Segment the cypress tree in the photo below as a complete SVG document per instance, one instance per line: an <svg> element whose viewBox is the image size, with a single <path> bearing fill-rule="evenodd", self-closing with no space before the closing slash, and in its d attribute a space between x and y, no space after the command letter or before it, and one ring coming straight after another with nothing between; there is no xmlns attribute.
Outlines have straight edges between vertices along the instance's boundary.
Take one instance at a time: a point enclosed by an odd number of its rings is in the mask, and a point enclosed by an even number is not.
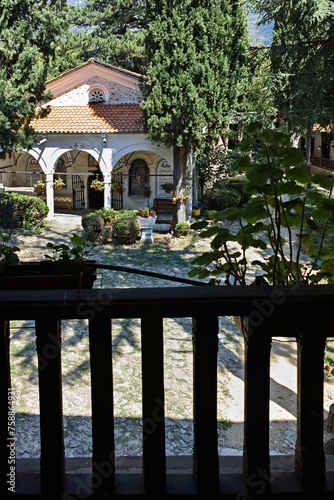
<svg viewBox="0 0 334 500"><path fill-rule="evenodd" d="M184 193L188 158L191 152L199 159L217 143L242 90L241 77L245 60L245 52L248 40L246 13L238 0L147 0L147 15L148 27L145 34L145 45L148 62L147 81L144 90L145 98L142 106L147 133L152 140L173 148L174 180L174 187L177 197ZM185 221L185 205L177 201L174 212L173 224Z"/></svg>
<svg viewBox="0 0 334 500"><path fill-rule="evenodd" d="M53 40L63 30L66 20L59 15L66 6L66 0L0 0L0 149L1 157L11 153L12 148L30 147L34 140L34 135L29 125L31 119L34 115L36 105L44 99L44 95L48 61L53 52Z"/></svg>

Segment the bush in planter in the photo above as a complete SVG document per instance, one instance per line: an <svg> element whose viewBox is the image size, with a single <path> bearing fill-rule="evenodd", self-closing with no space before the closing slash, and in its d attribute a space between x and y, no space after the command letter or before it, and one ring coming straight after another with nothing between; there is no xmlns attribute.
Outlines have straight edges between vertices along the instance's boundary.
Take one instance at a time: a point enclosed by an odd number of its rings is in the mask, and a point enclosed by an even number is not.
<svg viewBox="0 0 334 500"><path fill-rule="evenodd" d="M331 186L331 180L327 176L312 174L305 165L302 152L294 148L289 148L290 136L273 129L263 129L261 124L255 123L248 127L249 138L242 141L240 149L244 156L235 161L232 168L237 172L244 172L247 179L245 191L252 195L245 208L232 207L215 216L215 220L225 222L219 226L213 226L199 235L203 238L212 236L211 251L205 253L191 263L197 266L189 272L189 276L202 279L211 276L211 283L219 283L222 274L226 284L247 284L248 274L251 269L253 276L255 268L259 268L271 284L315 284L321 282L334 283L334 227L329 228L334 215L334 199L319 192L319 186L329 190ZM265 252L262 260L252 260L248 255L248 250L254 248ZM207 228L206 220L192 225L194 229ZM306 261L301 258L301 249L303 245L308 248ZM321 235L318 243L314 236L317 232ZM254 160L252 152L256 146L257 154ZM326 238L329 229L330 236Z"/></svg>
<svg viewBox="0 0 334 500"><path fill-rule="evenodd" d="M180 222L182 223L177 223L175 226L175 235L176 237L185 236L189 233L190 228L189 224L188 224L184 222Z"/></svg>
<svg viewBox="0 0 334 500"><path fill-rule="evenodd" d="M141 225L139 219L135 215L131 217L126 217L113 223L112 226L112 236L116 239L117 243L122 244L126 244L126 245L135 243L136 239L140 236L140 229Z"/></svg>

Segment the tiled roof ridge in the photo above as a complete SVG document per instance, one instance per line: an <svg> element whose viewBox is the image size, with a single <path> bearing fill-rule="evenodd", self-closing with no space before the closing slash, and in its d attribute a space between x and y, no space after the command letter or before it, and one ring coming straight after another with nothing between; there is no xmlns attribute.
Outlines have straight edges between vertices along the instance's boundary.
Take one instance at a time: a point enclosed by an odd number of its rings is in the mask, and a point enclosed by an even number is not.
<svg viewBox="0 0 334 500"><path fill-rule="evenodd" d="M133 77L137 79L146 79L146 76L132 71L114 66L102 61L99 61L94 58L90 58L89 60L82 64L63 72L56 77L52 79L47 81L46 84L50 84L50 83L54 82L60 78L88 65L92 63L95 64L106 67L123 74Z"/></svg>

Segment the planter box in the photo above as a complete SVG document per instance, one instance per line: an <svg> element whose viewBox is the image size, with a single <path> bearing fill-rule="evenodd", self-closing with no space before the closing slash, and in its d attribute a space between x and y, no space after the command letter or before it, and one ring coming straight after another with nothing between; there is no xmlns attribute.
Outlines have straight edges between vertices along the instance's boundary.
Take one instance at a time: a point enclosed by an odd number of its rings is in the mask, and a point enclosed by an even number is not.
<svg viewBox="0 0 334 500"><path fill-rule="evenodd" d="M3 274L0 274L0 290L49 289L62 289L93 288L93 283L96 279L96 268L92 265L96 264L96 261L86 261L84 268L82 272L78 271L74 268L67 273L61 273L60 269L52 263L46 262L35 262L12 264L6 266Z"/></svg>

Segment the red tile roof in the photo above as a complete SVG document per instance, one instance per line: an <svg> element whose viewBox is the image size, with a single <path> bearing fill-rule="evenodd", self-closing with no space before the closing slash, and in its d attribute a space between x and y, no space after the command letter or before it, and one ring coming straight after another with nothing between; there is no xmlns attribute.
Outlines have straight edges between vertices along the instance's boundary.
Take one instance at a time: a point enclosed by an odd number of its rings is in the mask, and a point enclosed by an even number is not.
<svg viewBox="0 0 334 500"><path fill-rule="evenodd" d="M31 125L35 132L64 133L92 133L111 132L115 133L120 132L139 132L143 131L142 114L139 104L126 103L124 104L111 104L96 103L83 106L55 106L50 108L50 111L46 117L32 120Z"/></svg>

